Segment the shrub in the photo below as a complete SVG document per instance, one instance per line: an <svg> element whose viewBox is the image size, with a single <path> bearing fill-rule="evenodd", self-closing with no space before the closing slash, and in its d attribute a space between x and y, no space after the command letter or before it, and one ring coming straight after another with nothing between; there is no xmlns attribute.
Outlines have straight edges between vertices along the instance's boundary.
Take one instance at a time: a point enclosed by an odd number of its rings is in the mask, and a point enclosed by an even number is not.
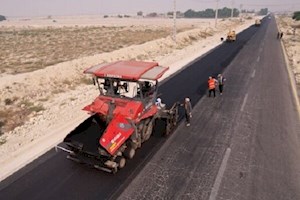
<svg viewBox="0 0 300 200"><path fill-rule="evenodd" d="M10 99L8 98L4 100L5 104L6 105L10 105L14 102Z"/></svg>
<svg viewBox="0 0 300 200"><path fill-rule="evenodd" d="M0 15L0 21L2 21L6 20L6 17L2 15Z"/></svg>
<svg viewBox="0 0 300 200"><path fill-rule="evenodd" d="M33 106L28 109L32 112L36 112L37 113L46 109L41 105L36 105L38 106Z"/></svg>
<svg viewBox="0 0 300 200"><path fill-rule="evenodd" d="M6 139L2 138L4 139L0 139L0 145L4 144L6 141ZM2 133L0 129L0 135L4 134Z"/></svg>
<svg viewBox="0 0 300 200"><path fill-rule="evenodd" d="M299 21L300 19L300 11L297 11L293 13L293 17L292 18L297 21Z"/></svg>

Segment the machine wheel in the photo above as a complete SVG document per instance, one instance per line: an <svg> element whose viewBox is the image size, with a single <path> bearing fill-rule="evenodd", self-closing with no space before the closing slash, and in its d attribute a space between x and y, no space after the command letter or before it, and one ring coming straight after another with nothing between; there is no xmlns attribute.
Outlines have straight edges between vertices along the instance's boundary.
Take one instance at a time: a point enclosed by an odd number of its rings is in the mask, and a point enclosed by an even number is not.
<svg viewBox="0 0 300 200"><path fill-rule="evenodd" d="M111 172L112 174L116 174L118 170L118 168L113 168Z"/></svg>
<svg viewBox="0 0 300 200"><path fill-rule="evenodd" d="M135 149L130 147L127 147L124 152L124 156L129 159L132 159L134 157L135 153Z"/></svg>
<svg viewBox="0 0 300 200"><path fill-rule="evenodd" d="M151 136L153 131L153 127L154 123L151 121L144 127L146 127L145 132L145 134L146 138L145 136L144 141L147 141L150 137Z"/></svg>
<svg viewBox="0 0 300 200"><path fill-rule="evenodd" d="M118 156L115 160L115 161L118 165L118 168L121 169L126 165L126 159L124 157Z"/></svg>
<svg viewBox="0 0 300 200"><path fill-rule="evenodd" d="M165 133L166 136L170 134L172 131L172 129L171 122L167 122L166 129L166 135Z"/></svg>
<svg viewBox="0 0 300 200"><path fill-rule="evenodd" d="M133 141L129 141L127 145L128 145L129 148L137 149L138 148L138 144L137 144L134 142Z"/></svg>

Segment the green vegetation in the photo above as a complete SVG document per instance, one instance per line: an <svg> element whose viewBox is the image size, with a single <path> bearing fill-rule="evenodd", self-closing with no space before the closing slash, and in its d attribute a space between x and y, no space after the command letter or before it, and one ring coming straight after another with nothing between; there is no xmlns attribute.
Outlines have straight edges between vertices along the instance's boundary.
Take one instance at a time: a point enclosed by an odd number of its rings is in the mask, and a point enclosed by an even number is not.
<svg viewBox="0 0 300 200"><path fill-rule="evenodd" d="M13 102L11 99L7 98L4 100L6 106L7 105L11 105Z"/></svg>
<svg viewBox="0 0 300 200"><path fill-rule="evenodd" d="M15 96L11 98L7 98L4 100L4 104L7 106L14 104L18 99L19 98Z"/></svg>
<svg viewBox="0 0 300 200"><path fill-rule="evenodd" d="M7 139L3 138L1 139L0 140L0 145L2 145L7 141L5 140ZM1 131L0 134L1 136Z"/></svg>
<svg viewBox="0 0 300 200"><path fill-rule="evenodd" d="M29 108L30 112L36 112L37 113L46 109L41 105L36 105L38 106L33 106Z"/></svg>
<svg viewBox="0 0 300 200"><path fill-rule="evenodd" d="M4 121L0 121L0 137L3 133L2 128L5 124L5 122Z"/></svg>
<svg viewBox="0 0 300 200"><path fill-rule="evenodd" d="M4 133L12 130L15 128L24 124L25 120L30 113L28 111L21 108L19 108L15 110L10 110L6 109L0 110L0 135Z"/></svg>
<svg viewBox="0 0 300 200"><path fill-rule="evenodd" d="M33 106L34 104L35 103L28 101L30 100L23 100L20 102L20 106L29 107Z"/></svg>
<svg viewBox="0 0 300 200"><path fill-rule="evenodd" d="M293 13L293 17L292 18L297 21L299 21L300 19L300 11L297 11Z"/></svg>
<svg viewBox="0 0 300 200"><path fill-rule="evenodd" d="M38 112L46 109L41 105L39 103L38 105L34 105L34 103L29 101L30 100L23 100L20 102L20 106L25 108L23 109L27 111L27 113L36 112Z"/></svg>
<svg viewBox="0 0 300 200"><path fill-rule="evenodd" d="M45 97L46 98L37 99L40 100L38 101L45 102L49 100L49 97Z"/></svg>
<svg viewBox="0 0 300 200"><path fill-rule="evenodd" d="M84 76L79 80L80 85L81 84L89 85L93 84L93 83L92 79Z"/></svg>
<svg viewBox="0 0 300 200"><path fill-rule="evenodd" d="M213 9L207 9L203 11L195 11L191 9L190 9L185 12L184 13L184 17L189 18L214 18L215 16L215 10ZM226 18L231 17L231 9L226 7L225 7L221 9L218 9L218 17L221 18ZM233 11L233 17L236 17L240 14L239 13L238 9L234 8Z"/></svg>
<svg viewBox="0 0 300 200"><path fill-rule="evenodd" d="M6 20L6 17L2 15L0 15L0 21L2 21Z"/></svg>

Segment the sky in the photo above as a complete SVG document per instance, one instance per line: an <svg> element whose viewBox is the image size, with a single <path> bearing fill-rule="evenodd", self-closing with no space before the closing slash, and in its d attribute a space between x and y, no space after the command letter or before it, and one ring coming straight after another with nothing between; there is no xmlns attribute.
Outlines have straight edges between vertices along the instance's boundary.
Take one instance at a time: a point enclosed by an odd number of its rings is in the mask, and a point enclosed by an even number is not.
<svg viewBox="0 0 300 200"><path fill-rule="evenodd" d="M163 13L173 10L173 4L175 0L0 0L0 15L4 15L8 17L27 16L36 16L59 15L93 15L102 14L100 15L109 14L113 15L116 14L135 14L139 11L146 13L154 12ZM233 1L234 7L239 9L242 4L242 9L254 9L259 10L262 8L268 7L272 11L291 11L300 10L300 0L219 0L219 7L231 7ZM216 7L216 0L176 0L176 9L183 12L189 9L192 9L197 11Z"/></svg>

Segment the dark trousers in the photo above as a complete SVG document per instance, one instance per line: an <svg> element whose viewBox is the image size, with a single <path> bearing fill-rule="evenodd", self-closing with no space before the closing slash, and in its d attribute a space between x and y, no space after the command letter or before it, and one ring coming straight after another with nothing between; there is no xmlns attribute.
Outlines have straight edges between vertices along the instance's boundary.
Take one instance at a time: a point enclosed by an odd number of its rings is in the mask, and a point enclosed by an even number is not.
<svg viewBox="0 0 300 200"><path fill-rule="evenodd" d="M223 91L223 85L219 85L219 92L222 93Z"/></svg>
<svg viewBox="0 0 300 200"><path fill-rule="evenodd" d="M190 123L190 114L189 113L185 113L186 123Z"/></svg>
<svg viewBox="0 0 300 200"><path fill-rule="evenodd" d="M209 89L209 98L211 96L211 92L213 92L215 98L216 94L215 96L215 88L213 89Z"/></svg>

